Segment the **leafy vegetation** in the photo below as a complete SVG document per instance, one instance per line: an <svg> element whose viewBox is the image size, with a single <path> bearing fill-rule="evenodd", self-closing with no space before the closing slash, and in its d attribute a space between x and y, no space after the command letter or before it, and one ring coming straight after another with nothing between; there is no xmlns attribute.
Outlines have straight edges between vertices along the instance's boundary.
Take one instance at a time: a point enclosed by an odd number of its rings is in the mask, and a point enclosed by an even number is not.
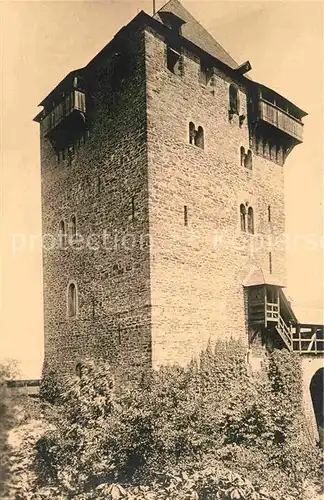
<svg viewBox="0 0 324 500"><path fill-rule="evenodd" d="M163 367L158 371L152 371L135 386L116 389L113 376L108 365L88 362L79 367L78 375L68 381L65 390L61 395L54 430L45 434L37 443L36 463L39 480L43 487L51 488L66 498L92 498L95 492L95 498L208 499L305 499L305 481L317 481L321 455L307 434L302 406L301 373L298 357L283 351L276 351L269 355L261 371L255 377L246 363L244 349L239 342L231 340L227 342L218 342L214 348L208 347L198 359L184 368L177 366Z"/></svg>
<svg viewBox="0 0 324 500"><path fill-rule="evenodd" d="M14 407L12 399L8 391L6 381L16 375L18 369L16 363L11 361L0 364L0 496L6 492L9 472L9 456L8 433L14 422Z"/></svg>

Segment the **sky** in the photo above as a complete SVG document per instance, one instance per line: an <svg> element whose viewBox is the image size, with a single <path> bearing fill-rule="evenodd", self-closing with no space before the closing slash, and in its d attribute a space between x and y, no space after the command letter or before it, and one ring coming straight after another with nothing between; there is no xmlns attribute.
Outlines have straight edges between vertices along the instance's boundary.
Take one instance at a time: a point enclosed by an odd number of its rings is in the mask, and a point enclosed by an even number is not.
<svg viewBox="0 0 324 500"><path fill-rule="evenodd" d="M0 204L1 285L0 292L0 357L19 360L22 377L39 378L43 357L43 312L42 295L39 133L39 125L31 120L39 111L38 104L61 79L72 70L83 66L126 24L140 11L152 12L152 1L116 0L78 2L74 1L1 1L0 2ZM319 2L280 2L192 0L182 0L183 4L233 57L239 63L249 60L252 66L251 78L265 84L291 100L310 114L304 120L304 143L294 149L285 166L286 231L291 243L287 250L288 294L292 300L300 320L322 322L323 294L323 42L323 5ZM156 0L157 9L166 2Z"/></svg>

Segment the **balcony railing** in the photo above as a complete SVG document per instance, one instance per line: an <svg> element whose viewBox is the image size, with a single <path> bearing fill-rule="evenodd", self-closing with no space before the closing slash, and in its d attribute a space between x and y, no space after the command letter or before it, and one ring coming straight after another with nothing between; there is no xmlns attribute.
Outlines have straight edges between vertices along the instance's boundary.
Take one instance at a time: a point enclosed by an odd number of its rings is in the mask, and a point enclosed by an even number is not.
<svg viewBox="0 0 324 500"><path fill-rule="evenodd" d="M86 113L85 95L82 91L74 90L69 94L55 107L45 116L41 122L41 130L42 134L46 136L47 134L55 128L68 116L74 111L76 110L84 114Z"/></svg>
<svg viewBox="0 0 324 500"><path fill-rule="evenodd" d="M279 108L274 104L264 100L259 100L259 118L264 121L272 125L286 133L301 142L303 139L303 124L299 120L283 110Z"/></svg>

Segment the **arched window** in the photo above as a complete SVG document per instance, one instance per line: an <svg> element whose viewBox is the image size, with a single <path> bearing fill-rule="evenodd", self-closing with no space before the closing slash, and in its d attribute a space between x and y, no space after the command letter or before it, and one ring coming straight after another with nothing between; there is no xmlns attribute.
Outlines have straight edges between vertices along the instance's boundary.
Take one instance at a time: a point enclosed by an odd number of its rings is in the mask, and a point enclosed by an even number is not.
<svg viewBox="0 0 324 500"><path fill-rule="evenodd" d="M71 240L73 241L76 237L77 232L76 223L76 216L74 215L72 215L70 221L70 232Z"/></svg>
<svg viewBox="0 0 324 500"><path fill-rule="evenodd" d="M250 234L254 234L254 216L253 209L254 208L250 207L248 209L247 220L248 218L248 231Z"/></svg>
<svg viewBox="0 0 324 500"><path fill-rule="evenodd" d="M249 169L252 169L252 151L249 149L246 154L244 160L244 166Z"/></svg>
<svg viewBox="0 0 324 500"><path fill-rule="evenodd" d="M240 220L241 230L244 232L246 232L246 208L244 204L241 204L240 207Z"/></svg>
<svg viewBox="0 0 324 500"><path fill-rule="evenodd" d="M76 364L76 374L80 379L82 376L82 363L80 362Z"/></svg>
<svg viewBox="0 0 324 500"><path fill-rule="evenodd" d="M233 84L231 84L229 88L229 108L232 113L239 114L239 101L238 88Z"/></svg>
<svg viewBox="0 0 324 500"><path fill-rule="evenodd" d="M70 283L68 287L67 302L67 307L68 317L75 317L77 312L77 293L76 286L74 283Z"/></svg>
<svg viewBox="0 0 324 500"><path fill-rule="evenodd" d="M195 144L196 146L202 148L200 149L204 149L204 131L202 127L200 126L199 126L197 131L195 135Z"/></svg>
<svg viewBox="0 0 324 500"><path fill-rule="evenodd" d="M245 158L245 149L242 145L241 147L240 150L240 162L241 166L244 166Z"/></svg>
<svg viewBox="0 0 324 500"><path fill-rule="evenodd" d="M64 248L66 244L66 236L65 225L64 221L61 221L59 225L59 244L60 248Z"/></svg>
<svg viewBox="0 0 324 500"><path fill-rule="evenodd" d="M195 134L196 136L195 126L193 122L190 122L189 125L189 143L193 145L195 144Z"/></svg>

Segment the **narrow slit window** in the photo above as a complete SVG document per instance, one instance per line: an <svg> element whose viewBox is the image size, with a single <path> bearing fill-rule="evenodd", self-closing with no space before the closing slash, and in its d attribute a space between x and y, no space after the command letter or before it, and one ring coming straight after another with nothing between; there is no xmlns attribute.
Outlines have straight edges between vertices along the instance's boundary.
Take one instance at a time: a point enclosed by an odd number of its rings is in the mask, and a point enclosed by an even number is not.
<svg viewBox="0 0 324 500"><path fill-rule="evenodd" d="M254 208L250 207L248 209L248 231L250 234L254 234L254 214L253 209Z"/></svg>
<svg viewBox="0 0 324 500"><path fill-rule="evenodd" d="M70 232L71 240L74 241L76 237L77 233L76 220L76 216L74 215L72 215L70 221Z"/></svg>
<svg viewBox="0 0 324 500"><path fill-rule="evenodd" d="M70 283L68 287L68 295L67 299L68 303L67 302L68 316L71 317L75 317L77 312L77 295L76 286L74 283Z"/></svg>
<svg viewBox="0 0 324 500"><path fill-rule="evenodd" d="M193 145L195 144L195 137L196 133L195 126L193 122L190 122L189 125L189 143Z"/></svg>
<svg viewBox="0 0 324 500"><path fill-rule="evenodd" d="M272 206L268 205L268 222L271 222L271 207Z"/></svg>
<svg viewBox="0 0 324 500"><path fill-rule="evenodd" d="M240 207L240 222L241 230L244 232L246 232L246 208L244 204L241 204Z"/></svg>
<svg viewBox="0 0 324 500"><path fill-rule="evenodd" d="M195 145L200 148L203 149L204 149L204 131L202 127L200 126L199 126L195 135Z"/></svg>
<svg viewBox="0 0 324 500"><path fill-rule="evenodd" d="M184 207L184 226L188 226L188 208L185 204Z"/></svg>
<svg viewBox="0 0 324 500"><path fill-rule="evenodd" d="M240 162L241 166L244 166L245 158L245 149L242 145L241 147L240 150Z"/></svg>
<svg viewBox="0 0 324 500"><path fill-rule="evenodd" d="M272 254L273 253L269 252L269 272L271 275L273 271L272 258Z"/></svg>
<svg viewBox="0 0 324 500"><path fill-rule="evenodd" d="M133 196L131 200L131 218L133 222L135 219L135 197Z"/></svg>
<svg viewBox="0 0 324 500"><path fill-rule="evenodd" d="M249 149L246 154L244 160L244 166L248 169L252 170L252 151Z"/></svg>

